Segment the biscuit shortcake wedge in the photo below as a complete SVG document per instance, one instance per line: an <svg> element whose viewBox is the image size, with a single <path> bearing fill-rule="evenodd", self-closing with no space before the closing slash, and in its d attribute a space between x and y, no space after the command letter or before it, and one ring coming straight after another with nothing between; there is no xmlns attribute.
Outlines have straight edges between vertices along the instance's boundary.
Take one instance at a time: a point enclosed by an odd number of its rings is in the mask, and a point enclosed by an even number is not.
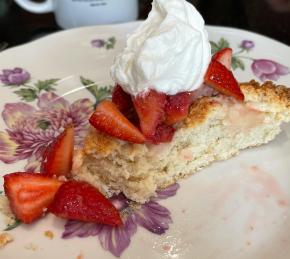
<svg viewBox="0 0 290 259"><path fill-rule="evenodd" d="M95 186L108 197L121 192L129 199L143 203L155 194L156 190L167 186L183 178L191 175L206 166L216 161L228 159L244 149L264 144L274 139L281 131L281 123L290 121L290 89L284 86L275 85L271 82L267 82L261 85L255 81L239 84L245 98L244 102L240 102L231 97L222 95L201 97L192 103L188 117L176 126L176 131L171 142L157 145L147 144L132 144L107 135L91 127L90 131L85 140L83 148L77 151L74 158L73 177L78 180L84 180Z"/></svg>

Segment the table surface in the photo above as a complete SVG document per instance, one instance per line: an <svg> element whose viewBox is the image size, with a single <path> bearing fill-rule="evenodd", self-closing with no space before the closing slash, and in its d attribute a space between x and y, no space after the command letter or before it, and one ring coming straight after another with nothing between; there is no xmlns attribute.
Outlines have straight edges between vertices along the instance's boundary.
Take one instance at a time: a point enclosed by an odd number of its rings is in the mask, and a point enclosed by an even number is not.
<svg viewBox="0 0 290 259"><path fill-rule="evenodd" d="M214 25L226 26L244 29L252 31L271 37L284 43L290 46L290 32L289 28L290 20L290 0L257 0L253 1L243 0L222 0L187 0L194 4L203 16L207 24ZM32 14L23 10L15 4L13 0L0 0L0 50L5 48L14 46L28 42L34 39L53 32L61 30L56 23L53 14ZM151 0L139 0L139 19L145 19L151 8Z"/></svg>

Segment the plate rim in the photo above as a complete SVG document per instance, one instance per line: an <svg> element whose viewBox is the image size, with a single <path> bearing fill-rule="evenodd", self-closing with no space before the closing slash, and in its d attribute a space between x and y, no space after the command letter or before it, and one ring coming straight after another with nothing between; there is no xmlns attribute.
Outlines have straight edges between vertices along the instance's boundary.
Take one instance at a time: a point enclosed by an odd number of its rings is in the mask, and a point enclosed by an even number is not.
<svg viewBox="0 0 290 259"><path fill-rule="evenodd" d="M140 24L144 21L142 20L139 20L131 22L113 24L101 25L96 25L86 26L57 31L49 34L37 39L9 48L9 47L0 52L0 56L4 54L10 54L7 52L10 52L19 49L17 48L29 47L34 44L40 44L44 41L59 37L59 36L63 36L66 34L77 33L80 31L82 31L95 28L97 33L98 29L107 29L115 27L124 27L136 24L136 25ZM218 29L219 30L223 30L229 33L230 32L234 31L243 33L247 33L255 37L258 37L266 39L268 41L270 41L275 44L279 44L284 47L288 49L290 52L290 45L288 45L275 39L265 35L253 31L232 27L228 26L210 25L206 24L205 26L207 30L214 30Z"/></svg>

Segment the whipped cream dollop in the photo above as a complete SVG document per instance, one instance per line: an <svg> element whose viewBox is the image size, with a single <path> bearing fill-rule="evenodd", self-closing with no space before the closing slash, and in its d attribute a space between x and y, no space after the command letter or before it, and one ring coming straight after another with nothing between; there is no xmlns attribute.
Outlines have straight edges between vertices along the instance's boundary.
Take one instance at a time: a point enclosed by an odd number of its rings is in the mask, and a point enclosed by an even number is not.
<svg viewBox="0 0 290 259"><path fill-rule="evenodd" d="M135 32L128 38L126 47L116 58L115 62L111 69L111 75L114 81L121 85L124 91L135 96L140 93L144 93L150 89L171 95L181 92L195 90L200 87L203 82L203 78L211 58L211 48L209 43L207 31L205 29L203 18L193 5L184 0L154 0L152 3L152 9L148 17Z"/></svg>

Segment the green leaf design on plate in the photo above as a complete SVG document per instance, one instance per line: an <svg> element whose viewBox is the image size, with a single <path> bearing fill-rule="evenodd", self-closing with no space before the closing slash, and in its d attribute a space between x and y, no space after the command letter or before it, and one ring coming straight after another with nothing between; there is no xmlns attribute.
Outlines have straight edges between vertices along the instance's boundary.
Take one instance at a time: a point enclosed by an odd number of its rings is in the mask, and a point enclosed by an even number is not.
<svg viewBox="0 0 290 259"><path fill-rule="evenodd" d="M7 226L4 230L5 231L9 231L14 229L20 225L21 225L22 222L20 220L16 219L15 218L15 222Z"/></svg>
<svg viewBox="0 0 290 259"><path fill-rule="evenodd" d="M37 93L35 89L31 88L22 88L16 91L13 92L18 95L18 96L22 98L20 99L27 102L31 102L34 101L37 97Z"/></svg>
<svg viewBox="0 0 290 259"><path fill-rule="evenodd" d="M112 49L115 47L116 42L116 38L115 37L111 37L106 41L105 46L107 50Z"/></svg>
<svg viewBox="0 0 290 259"><path fill-rule="evenodd" d="M211 46L211 50L212 54L213 54L220 50L224 48L226 48L230 46L228 41L226 39L222 38L217 42L211 41L210 42Z"/></svg>
<svg viewBox="0 0 290 259"><path fill-rule="evenodd" d="M225 38L221 38L218 42L210 41L211 46L211 50L212 54L214 54L222 49L231 47L230 46L229 41L228 42ZM241 51L237 53L235 53L232 57L232 66L233 70L239 69L244 70L245 70L245 65L241 58L237 55L241 53Z"/></svg>
<svg viewBox="0 0 290 259"><path fill-rule="evenodd" d="M98 86L95 82L89 79L85 78L81 76L80 78L81 82L91 94L95 97L96 103L96 104L98 103L102 100L106 98L110 95L111 95L112 89L114 87L110 86L106 86L102 87Z"/></svg>
<svg viewBox="0 0 290 259"><path fill-rule="evenodd" d="M51 91L55 91L55 88L52 86L56 86L59 79L50 79L46 80L39 80L35 83L30 85L29 82L27 82L21 86L24 87L19 89L19 90L13 92L16 94L21 98L21 100L28 102L31 102L38 98L38 97L42 90L43 91L49 92ZM13 86L8 86L12 88L16 87L19 88L19 86L17 86L11 85Z"/></svg>
<svg viewBox="0 0 290 259"><path fill-rule="evenodd" d="M0 195L3 194L3 191L0 191Z"/></svg>
<svg viewBox="0 0 290 259"><path fill-rule="evenodd" d="M232 59L232 66L233 70L235 70L239 68L242 70L245 70L245 65L243 61L238 57L237 56L233 56Z"/></svg>
<svg viewBox="0 0 290 259"><path fill-rule="evenodd" d="M37 91L40 92L43 90L48 92L50 91L54 91L56 90L52 87L55 86L56 86L56 81L57 83L58 79L50 79L46 80L39 80L35 83L35 87L39 90Z"/></svg>

